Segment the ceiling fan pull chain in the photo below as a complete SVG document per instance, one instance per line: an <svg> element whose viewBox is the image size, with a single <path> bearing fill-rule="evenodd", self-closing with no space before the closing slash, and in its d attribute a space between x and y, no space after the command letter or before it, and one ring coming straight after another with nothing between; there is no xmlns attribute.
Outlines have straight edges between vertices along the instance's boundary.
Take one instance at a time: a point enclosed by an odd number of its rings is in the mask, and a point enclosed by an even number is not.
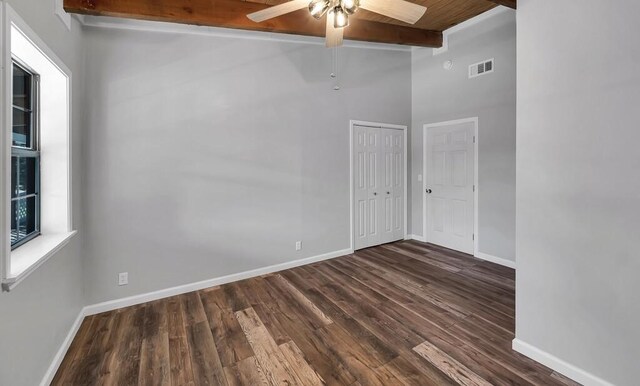
<svg viewBox="0 0 640 386"><path fill-rule="evenodd" d="M338 58L338 51L339 47L335 46L337 47L333 47L332 51L333 61L333 65L332 78L334 78L334 85L333 89L337 91L338 90L340 90L339 80L338 73L338 67L339 63Z"/></svg>

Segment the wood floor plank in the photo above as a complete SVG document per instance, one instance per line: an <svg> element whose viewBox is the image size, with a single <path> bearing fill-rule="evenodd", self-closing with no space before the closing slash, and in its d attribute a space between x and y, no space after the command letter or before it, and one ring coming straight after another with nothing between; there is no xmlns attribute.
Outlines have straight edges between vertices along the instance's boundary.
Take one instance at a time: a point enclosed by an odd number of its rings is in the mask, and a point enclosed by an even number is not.
<svg viewBox="0 0 640 386"><path fill-rule="evenodd" d="M413 386L421 386L425 384L424 374L420 371L402 356L397 358L396 358L383 366L386 372L393 374L402 384ZM440 383L434 383L432 384L444 385L446 381Z"/></svg>
<svg viewBox="0 0 640 386"><path fill-rule="evenodd" d="M227 301L227 297L226 298L220 289L212 291L203 291L200 295L203 305L220 359L223 366L228 366L254 355L253 351L242 330L234 314L232 305Z"/></svg>
<svg viewBox="0 0 640 386"><path fill-rule="evenodd" d="M417 353L440 369L452 379L462 386L491 386L491 384L483 379L479 376L441 350L434 346L428 342L425 342L413 348Z"/></svg>
<svg viewBox="0 0 640 386"><path fill-rule="evenodd" d="M167 319L167 300L160 300L147 304L143 332L143 338L140 357L140 370L138 383L141 385L156 386L172 385L171 378L169 338Z"/></svg>
<svg viewBox="0 0 640 386"><path fill-rule="evenodd" d="M244 293L243 289L247 282L247 279L242 281L228 284L221 287L222 290L227 300L227 302L232 311L234 312L248 308L250 305L246 296Z"/></svg>
<svg viewBox="0 0 640 386"><path fill-rule="evenodd" d="M305 308L307 312L315 317L319 322L321 326L328 325L334 322L326 315L312 302L290 282L283 277L284 276L278 274L273 276L273 283L279 283L283 291L288 291L301 307Z"/></svg>
<svg viewBox="0 0 640 386"><path fill-rule="evenodd" d="M281 352L301 381L303 385L323 385L325 382L308 363L304 357L304 355L296 345L294 342L290 341L279 346Z"/></svg>
<svg viewBox="0 0 640 386"><path fill-rule="evenodd" d="M515 329L515 275L513 270L438 246L412 241L403 241L358 251L350 255L155 301L85 318L52 383L56 385L167 385L182 386L217 385L444 385L527 385L574 386L575 382L510 349Z"/></svg>
<svg viewBox="0 0 640 386"><path fill-rule="evenodd" d="M277 345L264 326L258 316L252 308L248 308L236 312L235 314L255 354L255 358L263 370L266 377L269 382L276 385L287 384L295 384L297 381L297 376L290 370L290 366L280 351Z"/></svg>
<svg viewBox="0 0 640 386"><path fill-rule="evenodd" d="M419 253L415 252L410 249L404 248L399 248L398 246L390 245L386 245L381 247L391 251L393 251L403 255L422 262L450 272L458 272L465 268L465 267L469 265L462 265L443 259L436 259L433 255L429 256L425 256Z"/></svg>
<svg viewBox="0 0 640 386"><path fill-rule="evenodd" d="M368 250L361 255L374 259L377 262L384 265L387 269L399 272L410 277L419 282L421 281L436 287L443 288L450 291L454 291L464 297L486 304L494 302L502 306L504 310L512 310L515 306L514 295L514 291L507 291L469 277L467 277L460 273L452 273L432 268L418 262L407 260L402 257L387 255L374 251Z"/></svg>
<svg viewBox="0 0 640 386"><path fill-rule="evenodd" d="M186 329L194 380L196 385L227 385L225 374L218 355L208 322L204 321L187 326Z"/></svg>
<svg viewBox="0 0 640 386"><path fill-rule="evenodd" d="M398 287L433 304L442 309L460 318L466 318L470 313L465 308L464 306L449 302L445 299L432 292L427 290L427 286L419 283L399 273L386 270L381 266L373 262L355 255L354 260L362 264L367 265L375 269L379 273L381 277L386 279Z"/></svg>
<svg viewBox="0 0 640 386"><path fill-rule="evenodd" d="M106 354L108 350L107 344L111 333L114 320L112 317L113 312L100 314L95 316L93 324L93 333L90 338L90 345L86 351L82 354L82 364L77 368L73 378L69 381L75 385L88 385L92 383L94 379L99 378L99 371L107 355Z"/></svg>
<svg viewBox="0 0 640 386"><path fill-rule="evenodd" d="M333 267L336 271L332 274L341 277L344 282L351 282L350 285L356 286L358 282L376 293L382 296L387 300L394 302L413 312L417 312L425 316L425 319L434 324L445 327L455 323L458 319L453 315L442 309L432 304L417 299L409 293L396 287L392 283L388 282L382 277L374 275L355 266L349 266L349 263L339 262L335 262ZM388 298L381 294L389 294Z"/></svg>
<svg viewBox="0 0 640 386"><path fill-rule="evenodd" d="M260 366L255 357L252 356L239 361L229 366L224 368L225 373L229 386L251 386L272 385L268 380L263 370Z"/></svg>
<svg viewBox="0 0 640 386"><path fill-rule="evenodd" d="M178 296L167 299L167 308L169 347L170 368L172 384L174 386L195 386L191 361L189 346L185 324L185 318L181 300Z"/></svg>
<svg viewBox="0 0 640 386"><path fill-rule="evenodd" d="M70 346L52 382L52 385L61 385L68 383L76 369L82 362L82 358L83 346L86 345L90 338L92 331L92 324L95 318L90 316L84 318L75 337Z"/></svg>
<svg viewBox="0 0 640 386"><path fill-rule="evenodd" d="M305 331L295 319L283 318L281 326L289 332L290 338L300 349L304 354L307 360L327 384L334 385L344 385L352 384L355 380L355 378L340 359L333 354L327 342L322 339L318 334ZM323 303L323 312L333 320L343 319L348 317L343 312L336 307L328 310ZM305 295L312 297L315 300L314 294L318 294L314 288Z"/></svg>
<svg viewBox="0 0 640 386"><path fill-rule="evenodd" d="M397 378L394 383L389 378L377 373L375 369L383 365L377 359L368 357L365 353L367 352L358 342L355 337L352 336L336 323L317 330L316 332L323 341L328 343L328 346L334 356L338 358L345 368L356 377L359 382L364 385L379 385L398 384Z"/></svg>
<svg viewBox="0 0 640 386"><path fill-rule="evenodd" d="M144 323L144 319L147 305L143 304L123 310L125 319L122 326L125 330L116 355L117 360L113 367L114 372L113 381L113 385L137 385L138 383L140 360L140 354L142 342Z"/></svg>
<svg viewBox="0 0 640 386"><path fill-rule="evenodd" d="M120 347L123 344L124 334L126 330L125 321L125 314L121 309L112 314L113 319L114 319L106 346L103 350L103 360L98 375L96 384L105 385L113 385L115 375L113 370L118 359L117 354Z"/></svg>
<svg viewBox="0 0 640 386"><path fill-rule="evenodd" d="M288 333L291 329L285 328L276 315L280 312L277 305L277 301L269 289L269 287L263 278L254 278L246 281L244 288L245 295L250 305L258 315L261 320L271 335L278 345L291 340Z"/></svg>
<svg viewBox="0 0 640 386"><path fill-rule="evenodd" d="M196 291L188 294L181 295L183 308L186 333L190 356L191 365L193 373L194 381L196 385L226 385L226 380L224 372L205 311L200 296Z"/></svg>
<svg viewBox="0 0 640 386"><path fill-rule="evenodd" d="M185 326L190 326L207 321L207 317L204 310L199 294L196 292L190 292L182 295L178 295L182 303L184 322Z"/></svg>
<svg viewBox="0 0 640 386"><path fill-rule="evenodd" d="M313 330L323 327L325 323L323 319L319 319L300 304L298 302L289 291L289 288L283 287L280 281L275 280L275 277L272 276L265 279L265 282L268 286L268 290L275 296L272 296L275 308L280 311L275 314L280 320L282 317L289 318L294 318L308 329Z"/></svg>

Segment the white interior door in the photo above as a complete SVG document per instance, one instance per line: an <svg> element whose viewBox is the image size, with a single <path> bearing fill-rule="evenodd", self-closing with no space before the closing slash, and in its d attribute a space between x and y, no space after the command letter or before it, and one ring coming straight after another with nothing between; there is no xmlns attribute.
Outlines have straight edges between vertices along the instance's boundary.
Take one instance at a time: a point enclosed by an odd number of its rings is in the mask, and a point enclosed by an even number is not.
<svg viewBox="0 0 640 386"><path fill-rule="evenodd" d="M354 229L354 249L360 249L398 240L404 238L404 144L404 131L392 129L360 126L354 125L353 130L353 171L354 203L353 207Z"/></svg>
<svg viewBox="0 0 640 386"><path fill-rule="evenodd" d="M380 129L360 126L353 126L353 147L354 207L354 244L355 250L381 244L379 221L379 213L381 209L381 203L378 196L380 189L379 167L380 139Z"/></svg>
<svg viewBox="0 0 640 386"><path fill-rule="evenodd" d="M475 122L468 122L439 126L429 126L425 129L426 133L425 165L426 225L426 241L453 249L472 254L474 250L474 199L475 159L474 148Z"/></svg>
<svg viewBox="0 0 640 386"><path fill-rule="evenodd" d="M384 166L381 170L383 176L381 180L382 186L383 207L384 211L382 218L384 220L381 232L382 243L392 242L404 238L404 131L400 130L383 128L385 129L381 129L382 139L382 159Z"/></svg>

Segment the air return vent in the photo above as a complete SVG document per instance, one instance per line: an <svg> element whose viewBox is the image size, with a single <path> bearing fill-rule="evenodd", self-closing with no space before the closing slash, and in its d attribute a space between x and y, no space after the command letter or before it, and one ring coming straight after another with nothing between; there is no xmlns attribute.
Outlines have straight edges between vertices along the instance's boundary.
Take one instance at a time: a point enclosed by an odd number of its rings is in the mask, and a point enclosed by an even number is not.
<svg viewBox="0 0 640 386"><path fill-rule="evenodd" d="M469 78L472 78L494 72L494 59L490 59L485 61L473 64L469 66Z"/></svg>

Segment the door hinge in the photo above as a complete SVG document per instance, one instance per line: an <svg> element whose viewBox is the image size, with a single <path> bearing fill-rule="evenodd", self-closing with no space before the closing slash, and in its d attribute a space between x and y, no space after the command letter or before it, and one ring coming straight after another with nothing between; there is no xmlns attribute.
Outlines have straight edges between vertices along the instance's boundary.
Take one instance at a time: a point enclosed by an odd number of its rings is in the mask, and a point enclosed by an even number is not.
<svg viewBox="0 0 640 386"><path fill-rule="evenodd" d="M476 143L476 136L473 136L473 143Z"/></svg>
<svg viewBox="0 0 640 386"><path fill-rule="evenodd" d="M475 240L475 234L472 234L472 240Z"/></svg>
<svg viewBox="0 0 640 386"><path fill-rule="evenodd" d="M473 192L475 192L475 185L473 185Z"/></svg>

